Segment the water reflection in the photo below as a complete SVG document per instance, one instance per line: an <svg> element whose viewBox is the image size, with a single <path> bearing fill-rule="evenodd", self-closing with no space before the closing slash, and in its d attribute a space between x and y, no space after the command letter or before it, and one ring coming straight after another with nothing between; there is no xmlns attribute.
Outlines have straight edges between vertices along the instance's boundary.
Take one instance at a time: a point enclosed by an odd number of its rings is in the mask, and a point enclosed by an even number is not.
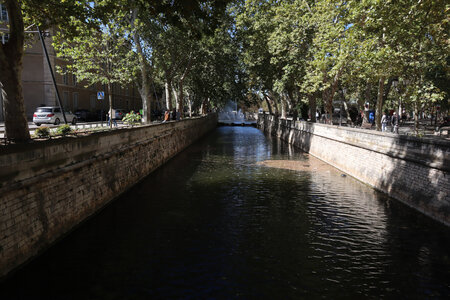
<svg viewBox="0 0 450 300"><path fill-rule="evenodd" d="M0 299L86 299L213 298L260 298L271 299L379 297L426 298L431 297L444 298L450 294L449 230L349 177L307 155L294 150L291 146L266 137L256 129L248 127L220 127L212 134L173 159L46 253L1 285ZM287 161L287 166L303 165L304 169L279 167ZM280 166L260 163L264 161L277 162Z"/></svg>

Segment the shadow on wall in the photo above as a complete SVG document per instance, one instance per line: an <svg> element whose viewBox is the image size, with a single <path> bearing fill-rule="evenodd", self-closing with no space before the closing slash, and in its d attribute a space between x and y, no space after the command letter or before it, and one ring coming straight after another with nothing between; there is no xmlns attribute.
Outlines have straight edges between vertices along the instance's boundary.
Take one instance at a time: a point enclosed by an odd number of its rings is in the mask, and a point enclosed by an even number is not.
<svg viewBox="0 0 450 300"><path fill-rule="evenodd" d="M402 137L398 137L395 144L386 153L390 162L385 164L384 173L380 180L380 189L389 195L433 218L441 221L448 226L450 226L450 193L449 155L448 151L442 151L441 159L430 157L425 161L411 146L406 144ZM436 150L428 149L429 153L436 153Z"/></svg>
<svg viewBox="0 0 450 300"><path fill-rule="evenodd" d="M399 136L386 133L370 133L328 125L320 124L320 135L315 137L314 132L316 124L305 122L292 123L293 121L281 119L277 120L273 116L265 115L260 115L263 120L258 120L258 127L266 132L292 144L306 152L310 152L314 146L313 154L347 173L398 200L445 224L450 225L450 201L449 196L450 188L449 169L450 164L449 151L450 147L447 141L426 140L413 137Z"/></svg>
<svg viewBox="0 0 450 300"><path fill-rule="evenodd" d="M306 152L309 152L314 134L314 123L298 122L291 120L278 118L273 115L263 114L259 114L258 119L258 128L259 128L268 134L272 136L276 136L285 141L301 149Z"/></svg>

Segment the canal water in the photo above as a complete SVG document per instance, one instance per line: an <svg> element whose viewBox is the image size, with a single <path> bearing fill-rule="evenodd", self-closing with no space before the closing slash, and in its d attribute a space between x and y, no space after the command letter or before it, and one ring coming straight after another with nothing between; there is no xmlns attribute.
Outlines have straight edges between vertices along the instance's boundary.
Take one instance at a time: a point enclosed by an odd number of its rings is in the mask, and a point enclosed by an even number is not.
<svg viewBox="0 0 450 300"><path fill-rule="evenodd" d="M0 285L0 299L231 299L372 298L448 298L450 294L450 229L433 221L312 157L249 127L221 127L184 151L112 203L41 256L18 271Z"/></svg>

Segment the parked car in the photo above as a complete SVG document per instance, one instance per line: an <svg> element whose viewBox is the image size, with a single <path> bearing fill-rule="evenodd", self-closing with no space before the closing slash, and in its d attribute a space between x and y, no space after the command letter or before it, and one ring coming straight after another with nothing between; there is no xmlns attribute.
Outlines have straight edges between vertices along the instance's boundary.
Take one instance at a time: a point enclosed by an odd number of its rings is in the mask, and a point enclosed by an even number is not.
<svg viewBox="0 0 450 300"><path fill-rule="evenodd" d="M96 117L95 113L92 112L86 109L77 109L79 110L75 111L75 114L77 118L77 120L84 121L93 121L97 118Z"/></svg>
<svg viewBox="0 0 450 300"><path fill-rule="evenodd" d="M60 107L54 106L50 106L46 107L38 107L33 115L33 122L38 126L45 123L59 125L64 119L63 114L61 111ZM77 121L77 117L70 111L66 111L65 114L67 121L75 125Z"/></svg>

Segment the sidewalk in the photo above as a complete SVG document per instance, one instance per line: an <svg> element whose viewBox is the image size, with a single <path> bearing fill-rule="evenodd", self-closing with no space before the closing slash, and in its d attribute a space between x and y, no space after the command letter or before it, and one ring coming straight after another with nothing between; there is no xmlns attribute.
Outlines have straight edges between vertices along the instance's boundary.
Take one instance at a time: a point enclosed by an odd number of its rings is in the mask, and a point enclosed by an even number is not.
<svg viewBox="0 0 450 300"><path fill-rule="evenodd" d="M429 120L422 121L422 119L419 123L419 130L418 128L419 137L435 138L440 139L445 139L450 140L450 136L447 130L443 130L442 135L439 134L439 131L436 131L436 126L430 124ZM414 121L406 121L399 125L399 135L404 135L415 136L414 125ZM392 133L392 127L388 125L387 129L387 133ZM372 126L371 128L363 128L366 130L376 130L376 126ZM359 128L358 126L354 128Z"/></svg>
<svg viewBox="0 0 450 300"><path fill-rule="evenodd" d="M72 129L83 129L87 128L104 127L108 127L108 125L107 121L97 121L95 122L79 122L75 125L69 124ZM36 129L40 127L36 125L32 122L28 122L28 126L30 131L30 134L33 134ZM0 138L4 137L5 128L4 126L4 122L0 122ZM44 124L40 126L46 126L52 129L58 128L59 125L48 124ZM113 128L118 128L123 127L125 126L122 121L117 121L117 126L113 126Z"/></svg>

